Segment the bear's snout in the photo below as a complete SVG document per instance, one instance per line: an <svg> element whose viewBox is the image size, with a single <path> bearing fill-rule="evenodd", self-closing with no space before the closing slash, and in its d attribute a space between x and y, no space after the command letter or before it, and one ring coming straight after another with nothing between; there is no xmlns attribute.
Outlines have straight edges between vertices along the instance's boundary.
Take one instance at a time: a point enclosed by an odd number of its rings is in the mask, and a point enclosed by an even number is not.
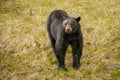
<svg viewBox="0 0 120 80"><path fill-rule="evenodd" d="M67 24L65 30L66 33L71 33L72 31L72 26L69 24Z"/></svg>

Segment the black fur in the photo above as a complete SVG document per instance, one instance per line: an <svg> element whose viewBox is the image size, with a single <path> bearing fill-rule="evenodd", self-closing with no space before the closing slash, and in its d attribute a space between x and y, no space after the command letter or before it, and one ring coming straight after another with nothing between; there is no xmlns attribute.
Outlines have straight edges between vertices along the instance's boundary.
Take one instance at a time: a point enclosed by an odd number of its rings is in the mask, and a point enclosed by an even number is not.
<svg viewBox="0 0 120 80"><path fill-rule="evenodd" d="M54 10L49 16L47 20L47 30L50 41L56 57L58 61L58 68L61 68L66 69L65 66L65 55L67 48L69 44L72 46L73 60L73 68L78 69L80 66L80 60L82 53L83 43L83 39L80 26L79 22L81 18L80 17L76 18L69 17L67 13L65 11L61 10ZM72 29L72 32L70 33L65 32L66 26L68 24L70 24Z"/></svg>

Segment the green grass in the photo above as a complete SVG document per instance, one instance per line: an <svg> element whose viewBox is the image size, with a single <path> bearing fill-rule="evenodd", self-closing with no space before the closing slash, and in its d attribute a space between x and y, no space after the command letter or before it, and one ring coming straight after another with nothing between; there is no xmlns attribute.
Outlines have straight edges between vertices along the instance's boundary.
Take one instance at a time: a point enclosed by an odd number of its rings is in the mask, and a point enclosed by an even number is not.
<svg viewBox="0 0 120 80"><path fill-rule="evenodd" d="M23 1L17 0L1 0L0 3L0 80L119 80L120 78L120 22L120 1L118 0L99 0L101 1L95 0L91 1L91 0L39 0L27 0ZM83 54L81 60L81 66L79 70L74 70L72 67L72 60L71 47L68 48L65 62L68 69L68 71L66 72L61 70L57 70L56 63L57 61L55 57L49 41L46 29L46 20L51 11L55 10L56 9L61 9L66 11L70 16L75 17L81 16L81 18L82 18L80 22L83 35L84 39L84 45Z"/></svg>

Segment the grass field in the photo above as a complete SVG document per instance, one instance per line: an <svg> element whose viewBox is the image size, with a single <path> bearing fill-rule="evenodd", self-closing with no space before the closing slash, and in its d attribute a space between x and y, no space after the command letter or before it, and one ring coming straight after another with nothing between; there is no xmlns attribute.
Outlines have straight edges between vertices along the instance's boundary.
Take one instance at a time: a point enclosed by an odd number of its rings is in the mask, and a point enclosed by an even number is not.
<svg viewBox="0 0 120 80"><path fill-rule="evenodd" d="M120 80L120 0L0 0L0 80ZM46 20L48 16L51 11L55 10L56 9L61 9L66 11L70 16L75 17L81 16L81 20L80 22L83 35L84 39L84 45L83 54L81 60L81 66L79 70L75 70L72 68L72 64L71 47L68 48L65 61L66 65L69 70L66 72L61 70L57 70L56 63L57 62L50 44L47 33L46 28Z"/></svg>

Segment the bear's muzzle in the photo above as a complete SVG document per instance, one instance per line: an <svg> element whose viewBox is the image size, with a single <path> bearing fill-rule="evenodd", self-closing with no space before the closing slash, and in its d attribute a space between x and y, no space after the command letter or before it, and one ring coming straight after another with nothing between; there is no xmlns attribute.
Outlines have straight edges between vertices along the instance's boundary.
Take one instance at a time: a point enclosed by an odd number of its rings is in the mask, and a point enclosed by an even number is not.
<svg viewBox="0 0 120 80"><path fill-rule="evenodd" d="M69 24L67 24L65 30L66 33L70 34L72 31L72 26Z"/></svg>

